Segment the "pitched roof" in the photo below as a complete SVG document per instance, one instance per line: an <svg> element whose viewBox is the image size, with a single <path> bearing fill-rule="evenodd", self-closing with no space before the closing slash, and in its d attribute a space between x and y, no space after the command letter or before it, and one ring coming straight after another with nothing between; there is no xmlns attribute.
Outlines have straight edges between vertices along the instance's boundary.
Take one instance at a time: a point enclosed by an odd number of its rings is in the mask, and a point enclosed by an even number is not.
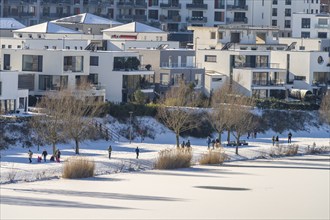
<svg viewBox="0 0 330 220"><path fill-rule="evenodd" d="M122 23L112 20L111 20L98 16L88 13L82 13L84 14L79 14L67 17L62 18L60 19L54 20L51 22L58 23L71 23L88 24L99 24L118 25L122 24Z"/></svg>
<svg viewBox="0 0 330 220"><path fill-rule="evenodd" d="M0 29L7 29L14 30L18 29L23 28L26 26L22 24L13 18L0 18Z"/></svg>
<svg viewBox="0 0 330 220"><path fill-rule="evenodd" d="M150 26L137 22L133 22L126 24L111 28L102 31L105 32L109 32L107 31L116 32L125 32L142 33L165 33L165 32L157 28Z"/></svg>
<svg viewBox="0 0 330 220"><path fill-rule="evenodd" d="M50 22L47 22L43 23L31 26L13 31L13 32L17 32L34 33L43 33L62 34L81 34L81 32L76 31L60 26Z"/></svg>

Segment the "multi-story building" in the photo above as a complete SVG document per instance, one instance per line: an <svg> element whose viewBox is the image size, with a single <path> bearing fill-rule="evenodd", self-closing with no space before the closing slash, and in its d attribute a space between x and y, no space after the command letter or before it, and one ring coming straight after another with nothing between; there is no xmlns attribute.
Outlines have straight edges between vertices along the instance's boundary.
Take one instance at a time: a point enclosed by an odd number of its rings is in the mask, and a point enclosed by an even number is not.
<svg viewBox="0 0 330 220"><path fill-rule="evenodd" d="M227 76L231 83L235 82L246 95L253 95L257 97L269 97L286 98L292 89L306 90L316 94L324 93L325 91L330 89L330 64L329 53L325 51L309 50L301 50L295 49L295 43L287 44L279 44L277 29L273 28L241 27L191 27L190 29L194 31L194 35L197 63L201 63L207 72L211 72L220 74Z"/></svg>
<svg viewBox="0 0 330 220"><path fill-rule="evenodd" d="M292 37L311 38L316 38L329 39L330 37L330 14L314 14L298 13L294 13L293 16Z"/></svg>
<svg viewBox="0 0 330 220"><path fill-rule="evenodd" d="M110 19L114 19L124 23L127 23L135 21L150 24L157 27L161 27L162 30L174 32L179 31L185 31L188 26L214 26L228 24L278 26L281 31L281 36L290 36L292 21L291 17L292 13L303 12L313 14L319 14L321 5L319 0L301 0L297 1L293 0L147 0L44 0L1 0L1 17L12 17L17 19L26 25L32 25L43 22L82 13L90 13Z"/></svg>
<svg viewBox="0 0 330 220"><path fill-rule="evenodd" d="M320 0L321 2L320 12L323 13L330 13L330 0Z"/></svg>

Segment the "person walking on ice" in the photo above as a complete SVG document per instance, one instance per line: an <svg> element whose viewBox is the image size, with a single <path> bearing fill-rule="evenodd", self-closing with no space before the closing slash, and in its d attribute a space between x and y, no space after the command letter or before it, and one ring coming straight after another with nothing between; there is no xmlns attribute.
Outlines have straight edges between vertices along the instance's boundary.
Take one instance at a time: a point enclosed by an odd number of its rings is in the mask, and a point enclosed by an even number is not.
<svg viewBox="0 0 330 220"><path fill-rule="evenodd" d="M108 156L110 160L111 158L112 148L111 144L108 149Z"/></svg>
<svg viewBox="0 0 330 220"><path fill-rule="evenodd" d="M45 149L42 153L43 159L44 157L44 162L46 162L46 158L48 154L46 150Z"/></svg>
<svg viewBox="0 0 330 220"><path fill-rule="evenodd" d="M29 163L32 163L32 159L33 153L31 150L28 151Z"/></svg>
<svg viewBox="0 0 330 220"><path fill-rule="evenodd" d="M138 159L140 150L138 147L135 149L136 155L136 159Z"/></svg>
<svg viewBox="0 0 330 220"><path fill-rule="evenodd" d="M291 143L292 134L293 133L289 132L288 137L288 143Z"/></svg>

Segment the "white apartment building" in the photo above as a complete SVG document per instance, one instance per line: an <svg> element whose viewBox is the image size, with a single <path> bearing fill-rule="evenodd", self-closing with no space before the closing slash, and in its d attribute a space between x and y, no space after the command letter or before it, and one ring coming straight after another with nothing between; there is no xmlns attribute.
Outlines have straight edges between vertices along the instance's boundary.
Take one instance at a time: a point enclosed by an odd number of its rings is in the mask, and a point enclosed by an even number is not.
<svg viewBox="0 0 330 220"><path fill-rule="evenodd" d="M18 88L18 72L16 71L4 71L0 70L0 114L9 113L23 112L27 112L28 104L28 90L23 89L23 90Z"/></svg>
<svg viewBox="0 0 330 220"><path fill-rule="evenodd" d="M262 28L247 29L246 27L231 29L227 27L210 28L206 27L191 27L190 29L194 30L194 36L196 48L196 62L201 63L207 72L216 72L220 74L225 75L233 82L237 83L242 91L247 95L253 95L257 97L268 97L285 98L292 89L308 90L316 94L323 93L330 88L330 66L329 53L325 51L317 51L313 50L307 51L296 50L293 44L279 44L275 34L276 30L267 28L262 31Z"/></svg>
<svg viewBox="0 0 330 220"><path fill-rule="evenodd" d="M12 18L4 18L0 17L0 37L12 37L13 35L12 31L15 30L20 29L25 27L25 26L16 20Z"/></svg>
<svg viewBox="0 0 330 220"><path fill-rule="evenodd" d="M330 14L314 14L298 13L294 13L292 17L293 22L292 31L292 37L303 38L313 38L330 39Z"/></svg>
<svg viewBox="0 0 330 220"><path fill-rule="evenodd" d="M77 14L86 13L90 13L110 19L125 23L134 22L132 21L147 23L166 31L185 31L188 26L214 26L228 24L275 26L279 27L281 32L281 37L291 37L292 13L301 12L313 14L319 14L321 5L320 0L147 0L43 0L1 0L0 4L1 10L0 9L1 17L12 17L18 19L25 25L31 25Z"/></svg>

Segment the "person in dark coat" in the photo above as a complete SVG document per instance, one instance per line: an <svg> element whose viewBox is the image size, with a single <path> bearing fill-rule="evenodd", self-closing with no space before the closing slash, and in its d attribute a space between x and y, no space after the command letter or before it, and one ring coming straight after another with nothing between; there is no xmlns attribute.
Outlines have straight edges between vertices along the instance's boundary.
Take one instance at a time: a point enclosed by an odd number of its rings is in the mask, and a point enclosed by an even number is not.
<svg viewBox="0 0 330 220"><path fill-rule="evenodd" d="M138 159L140 150L138 147L135 149L136 155L136 159Z"/></svg>
<svg viewBox="0 0 330 220"><path fill-rule="evenodd" d="M45 149L42 153L43 159L44 157L44 162L46 162L46 158L48 154L46 150Z"/></svg>
<svg viewBox="0 0 330 220"><path fill-rule="evenodd" d="M279 138L280 137L276 136L275 141L277 146L279 146Z"/></svg>
<svg viewBox="0 0 330 220"><path fill-rule="evenodd" d="M211 137L209 135L207 138L207 145L209 150L210 146L210 145L212 141L211 142Z"/></svg>
<svg viewBox="0 0 330 220"><path fill-rule="evenodd" d="M274 147L275 144L275 136L272 137L272 143Z"/></svg>
<svg viewBox="0 0 330 220"><path fill-rule="evenodd" d="M182 148L184 148L186 144L184 140L181 145Z"/></svg>
<svg viewBox="0 0 330 220"><path fill-rule="evenodd" d="M293 133L289 132L288 137L288 143L291 143L292 134Z"/></svg>
<svg viewBox="0 0 330 220"><path fill-rule="evenodd" d="M28 152L29 162L32 163L32 159L33 153L30 149Z"/></svg>
<svg viewBox="0 0 330 220"><path fill-rule="evenodd" d="M186 144L186 147L189 148L191 147L191 144L189 139Z"/></svg>
<svg viewBox="0 0 330 220"><path fill-rule="evenodd" d="M111 144L108 149L109 159L111 159L112 148Z"/></svg>

